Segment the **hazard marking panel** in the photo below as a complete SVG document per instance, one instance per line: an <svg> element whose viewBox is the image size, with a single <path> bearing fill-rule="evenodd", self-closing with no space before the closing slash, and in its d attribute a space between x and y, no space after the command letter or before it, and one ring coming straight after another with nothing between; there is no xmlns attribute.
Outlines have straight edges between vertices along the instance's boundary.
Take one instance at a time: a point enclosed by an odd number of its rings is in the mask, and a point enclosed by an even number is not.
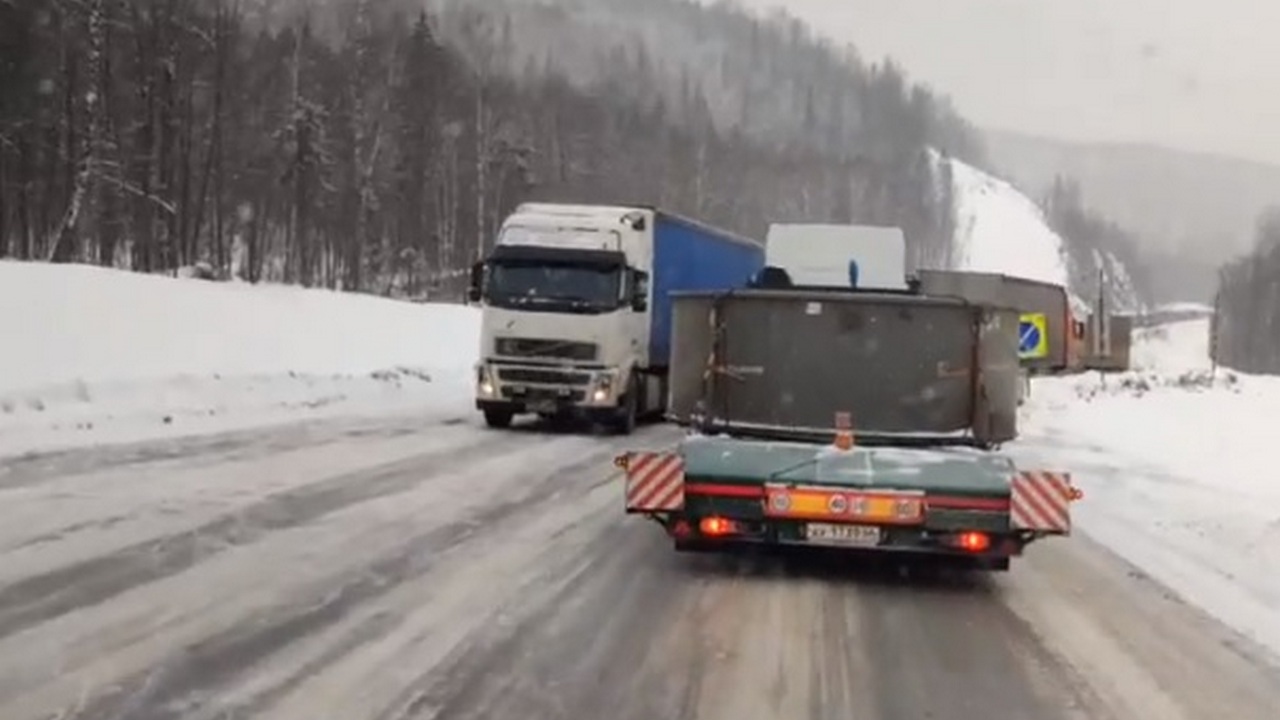
<svg viewBox="0 0 1280 720"><path fill-rule="evenodd" d="M1011 492L1011 519L1013 528L1064 534L1068 534L1071 528L1070 505L1080 494L1072 485L1070 474L1041 471L1020 471L1013 478Z"/></svg>
<svg viewBox="0 0 1280 720"><path fill-rule="evenodd" d="M673 453L636 452L629 454L626 467L626 508L628 512L651 512L676 511L682 509L684 504L684 465L682 456Z"/></svg>

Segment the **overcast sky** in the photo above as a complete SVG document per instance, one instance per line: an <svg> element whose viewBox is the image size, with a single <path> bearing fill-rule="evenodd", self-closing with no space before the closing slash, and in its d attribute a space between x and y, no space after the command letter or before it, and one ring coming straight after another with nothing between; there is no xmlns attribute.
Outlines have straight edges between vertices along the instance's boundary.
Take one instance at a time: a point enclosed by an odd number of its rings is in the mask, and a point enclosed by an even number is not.
<svg viewBox="0 0 1280 720"><path fill-rule="evenodd" d="M1280 0L736 0L754 10L783 6L836 40L854 42L869 61L888 54L900 60L912 76L950 95L964 115L980 126L1017 130L1068 139L1140 141L1280 163L1280 4Z"/></svg>

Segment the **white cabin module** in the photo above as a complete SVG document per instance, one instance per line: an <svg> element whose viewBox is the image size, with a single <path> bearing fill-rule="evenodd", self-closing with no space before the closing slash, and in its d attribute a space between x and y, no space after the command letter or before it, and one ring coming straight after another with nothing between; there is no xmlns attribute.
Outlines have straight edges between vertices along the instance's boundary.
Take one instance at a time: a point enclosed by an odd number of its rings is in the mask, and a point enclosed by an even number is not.
<svg viewBox="0 0 1280 720"><path fill-rule="evenodd" d="M855 274L859 288L898 290L907 290L906 245L905 236L901 228L852 225L818 224L772 224L769 229L766 248L766 264L786 270L794 284L802 286L849 287Z"/></svg>

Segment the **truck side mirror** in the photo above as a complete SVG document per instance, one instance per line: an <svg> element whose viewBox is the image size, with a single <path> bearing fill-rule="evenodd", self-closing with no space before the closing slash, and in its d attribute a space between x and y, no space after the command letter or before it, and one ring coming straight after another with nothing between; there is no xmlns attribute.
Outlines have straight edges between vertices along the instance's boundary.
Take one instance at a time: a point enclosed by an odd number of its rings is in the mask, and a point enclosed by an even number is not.
<svg viewBox="0 0 1280 720"><path fill-rule="evenodd" d="M482 260L473 264L470 271L470 282L467 295L468 301L474 303L480 302L482 295L482 289L485 264Z"/></svg>
<svg viewBox="0 0 1280 720"><path fill-rule="evenodd" d="M632 286L631 307L634 312L644 312L648 310L649 277L647 273L637 271L634 273Z"/></svg>

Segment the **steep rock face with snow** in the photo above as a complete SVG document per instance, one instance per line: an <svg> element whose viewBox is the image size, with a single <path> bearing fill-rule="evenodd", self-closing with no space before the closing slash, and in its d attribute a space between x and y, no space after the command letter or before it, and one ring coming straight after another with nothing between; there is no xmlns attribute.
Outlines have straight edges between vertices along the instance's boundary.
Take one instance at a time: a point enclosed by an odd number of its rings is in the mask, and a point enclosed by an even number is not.
<svg viewBox="0 0 1280 720"><path fill-rule="evenodd" d="M1125 313L1138 311L1142 304L1125 264L1111 253L1076 248L1050 228L1044 213L1037 204L1009 183L958 160L934 153L935 170L940 178L949 179L953 199L955 235L947 268L951 269L1001 273L1062 285L1068 288L1079 306L1093 306L1097 300L1099 271L1106 279L1106 301L1112 311Z"/></svg>

